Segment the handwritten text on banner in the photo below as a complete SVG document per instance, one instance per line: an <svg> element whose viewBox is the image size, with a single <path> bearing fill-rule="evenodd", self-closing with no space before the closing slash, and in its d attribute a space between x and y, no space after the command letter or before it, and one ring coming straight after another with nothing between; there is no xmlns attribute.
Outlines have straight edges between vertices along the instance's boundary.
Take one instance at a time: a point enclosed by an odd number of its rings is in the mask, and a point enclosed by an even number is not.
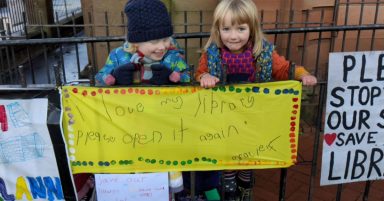
<svg viewBox="0 0 384 201"><path fill-rule="evenodd" d="M63 128L68 147L72 168L75 173L84 172L107 173L150 172L177 170L203 170L288 167L296 162L297 144L297 138L300 110L301 84L296 81L286 81L268 83L225 86L209 89L191 86L185 87L142 87L106 88L65 86L62 90L63 116Z"/></svg>

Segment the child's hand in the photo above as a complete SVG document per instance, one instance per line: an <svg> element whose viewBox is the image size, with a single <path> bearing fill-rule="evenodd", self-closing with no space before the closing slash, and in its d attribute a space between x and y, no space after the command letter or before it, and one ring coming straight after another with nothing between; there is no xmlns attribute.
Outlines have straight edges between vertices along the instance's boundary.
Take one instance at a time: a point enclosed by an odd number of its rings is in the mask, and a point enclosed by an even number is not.
<svg viewBox="0 0 384 201"><path fill-rule="evenodd" d="M172 70L161 64L152 64L151 67L152 73L153 75L151 79L150 78L150 83L154 85L162 85L169 84L170 78L171 73L172 75Z"/></svg>
<svg viewBox="0 0 384 201"><path fill-rule="evenodd" d="M200 83L201 87L208 88L210 88L215 87L216 83L220 81L219 78L216 77L209 74L209 73L205 73L207 74L202 75L200 79Z"/></svg>
<svg viewBox="0 0 384 201"><path fill-rule="evenodd" d="M317 84L317 78L315 76L311 75L304 75L301 80L302 80L303 85L306 86L313 86Z"/></svg>
<svg viewBox="0 0 384 201"><path fill-rule="evenodd" d="M180 81L181 77L180 72L173 71L170 75L169 78L170 81L176 83Z"/></svg>
<svg viewBox="0 0 384 201"><path fill-rule="evenodd" d="M115 84L118 85L129 85L133 83L133 76L135 68L135 65L132 63L127 63L129 64L124 64L117 67L113 70L112 75L115 79Z"/></svg>

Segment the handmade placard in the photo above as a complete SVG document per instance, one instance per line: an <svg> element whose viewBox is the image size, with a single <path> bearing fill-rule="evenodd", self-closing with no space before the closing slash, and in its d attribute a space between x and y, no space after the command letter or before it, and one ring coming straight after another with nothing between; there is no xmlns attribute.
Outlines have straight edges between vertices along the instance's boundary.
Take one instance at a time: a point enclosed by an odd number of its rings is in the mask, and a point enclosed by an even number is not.
<svg viewBox="0 0 384 201"><path fill-rule="evenodd" d="M235 169L274 168L291 166L296 162L300 111L301 85L298 81L286 81L258 84L249 84L222 86L211 89L205 89L198 86L160 87L132 87L106 88L71 86L62 87L62 99L63 113L62 126L67 145L72 168L74 173L86 172L103 173L152 172L171 171Z"/></svg>

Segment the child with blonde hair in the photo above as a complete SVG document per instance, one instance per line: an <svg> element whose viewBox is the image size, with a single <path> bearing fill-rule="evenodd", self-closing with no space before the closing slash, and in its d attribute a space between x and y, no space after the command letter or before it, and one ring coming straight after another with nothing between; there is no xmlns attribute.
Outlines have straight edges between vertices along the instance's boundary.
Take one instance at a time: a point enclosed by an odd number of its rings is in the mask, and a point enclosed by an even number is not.
<svg viewBox="0 0 384 201"><path fill-rule="evenodd" d="M211 30L211 34L200 59L198 68L195 77L202 87L209 88L215 87L218 82L224 79L224 75L228 83L253 82L268 82L274 80L287 80L289 76L290 63L283 57L278 54L274 49L274 45L267 41L261 29L257 8L252 0L222 0L217 6L214 12L214 18ZM225 200L236 200L239 195L242 200L250 200L250 195L252 184L251 180L252 170L242 170L238 171L223 171L224 180ZM316 85L317 81L316 77L312 76L303 66L296 66L294 79L302 81L304 85L309 86ZM223 68L224 64L227 67L225 75Z"/></svg>

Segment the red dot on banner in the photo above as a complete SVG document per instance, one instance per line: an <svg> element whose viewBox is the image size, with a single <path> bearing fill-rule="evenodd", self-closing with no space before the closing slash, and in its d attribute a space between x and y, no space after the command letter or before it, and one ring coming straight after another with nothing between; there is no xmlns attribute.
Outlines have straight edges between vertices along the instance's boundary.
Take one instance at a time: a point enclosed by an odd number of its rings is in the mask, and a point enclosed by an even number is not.
<svg viewBox="0 0 384 201"><path fill-rule="evenodd" d="M99 88L101 89L98 89L98 93L101 93L99 94L103 93L103 89Z"/></svg>
<svg viewBox="0 0 384 201"><path fill-rule="evenodd" d="M85 89L82 93L83 96L87 96L87 91Z"/></svg>
<svg viewBox="0 0 384 201"><path fill-rule="evenodd" d="M296 153L298 151L296 149L292 149L291 152L292 153Z"/></svg>
<svg viewBox="0 0 384 201"><path fill-rule="evenodd" d="M106 90L105 91L106 94L110 94L110 90L108 89Z"/></svg>
<svg viewBox="0 0 384 201"><path fill-rule="evenodd" d="M122 94L126 94L126 90L125 89L121 89L120 93Z"/></svg>
<svg viewBox="0 0 384 201"><path fill-rule="evenodd" d="M196 92L196 88L192 88L191 92L194 93Z"/></svg>
<svg viewBox="0 0 384 201"><path fill-rule="evenodd" d="M114 94L118 94L119 92L119 90L118 89L114 89Z"/></svg>
<svg viewBox="0 0 384 201"><path fill-rule="evenodd" d="M78 93L78 89L76 88L74 88L72 89L73 93Z"/></svg>
<svg viewBox="0 0 384 201"><path fill-rule="evenodd" d="M292 111L293 114L297 114L297 111L295 110Z"/></svg>
<svg viewBox="0 0 384 201"><path fill-rule="evenodd" d="M133 89L131 88L129 88L128 91L128 93L133 93Z"/></svg>
<svg viewBox="0 0 384 201"><path fill-rule="evenodd" d="M291 139L290 140L291 143L295 143L295 139L293 138Z"/></svg>
<svg viewBox="0 0 384 201"><path fill-rule="evenodd" d="M141 89L140 92L141 95L144 95L145 94L145 90L143 89Z"/></svg>
<svg viewBox="0 0 384 201"><path fill-rule="evenodd" d="M149 95L152 95L153 94L153 90L151 89L149 89L148 92Z"/></svg>
<svg viewBox="0 0 384 201"><path fill-rule="evenodd" d="M296 148L296 144L291 144L290 148L291 147L292 148Z"/></svg>
<svg viewBox="0 0 384 201"><path fill-rule="evenodd" d="M291 158L292 159L296 159L298 157L296 155L292 155Z"/></svg>
<svg viewBox="0 0 384 201"><path fill-rule="evenodd" d="M300 107L296 104L292 106L294 107L292 108L298 109Z"/></svg>
<svg viewBox="0 0 384 201"><path fill-rule="evenodd" d="M291 133L290 132L289 137L295 137L295 133Z"/></svg>
<svg viewBox="0 0 384 201"><path fill-rule="evenodd" d="M186 95L188 93L188 89L185 89L184 92Z"/></svg>
<svg viewBox="0 0 384 201"><path fill-rule="evenodd" d="M96 92L94 91L92 91L91 94L92 96L96 96Z"/></svg>
<svg viewBox="0 0 384 201"><path fill-rule="evenodd" d="M295 127L291 127L290 130L291 131L295 131Z"/></svg>
<svg viewBox="0 0 384 201"><path fill-rule="evenodd" d="M156 95L159 95L160 93L159 89L158 91L157 89L155 92Z"/></svg>
<svg viewBox="0 0 384 201"><path fill-rule="evenodd" d="M297 124L295 122L291 122L290 124L291 126L295 126Z"/></svg>
<svg viewBox="0 0 384 201"><path fill-rule="evenodd" d="M293 98L293 100L292 98L293 102L297 102L298 100L298 98Z"/></svg>
<svg viewBox="0 0 384 201"><path fill-rule="evenodd" d="M135 93L138 94L139 93L139 89L135 89Z"/></svg>
<svg viewBox="0 0 384 201"><path fill-rule="evenodd" d="M291 116L291 120L296 120L296 117L295 116Z"/></svg>

